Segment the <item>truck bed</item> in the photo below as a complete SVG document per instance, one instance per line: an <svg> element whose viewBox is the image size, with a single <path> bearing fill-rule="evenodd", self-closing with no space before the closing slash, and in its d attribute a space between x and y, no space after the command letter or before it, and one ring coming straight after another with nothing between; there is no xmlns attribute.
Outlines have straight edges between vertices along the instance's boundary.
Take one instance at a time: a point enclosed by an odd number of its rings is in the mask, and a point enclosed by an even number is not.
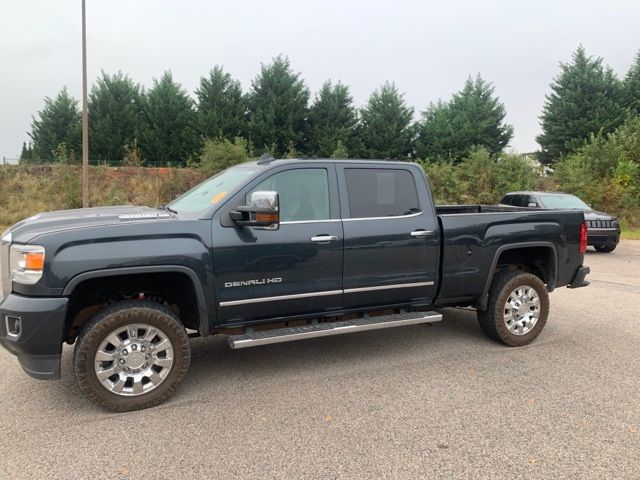
<svg viewBox="0 0 640 480"><path fill-rule="evenodd" d="M437 215L438 214L458 214L481 213L511 212L516 211L543 210L539 208L533 209L525 207L500 206L494 205L488 205L476 204L474 205L435 205Z"/></svg>
<svg viewBox="0 0 640 480"><path fill-rule="evenodd" d="M581 261L578 249L580 224L584 222L584 212L576 210L552 210L535 208L477 205L445 205L436 207L441 234L442 255L441 266L441 286L437 302L443 305L463 303L467 301L474 305L491 278L497 265L496 260L504 248L523 247L535 247L529 252L535 256L531 260L535 262L551 257L554 268L546 282L550 289L569 284Z"/></svg>

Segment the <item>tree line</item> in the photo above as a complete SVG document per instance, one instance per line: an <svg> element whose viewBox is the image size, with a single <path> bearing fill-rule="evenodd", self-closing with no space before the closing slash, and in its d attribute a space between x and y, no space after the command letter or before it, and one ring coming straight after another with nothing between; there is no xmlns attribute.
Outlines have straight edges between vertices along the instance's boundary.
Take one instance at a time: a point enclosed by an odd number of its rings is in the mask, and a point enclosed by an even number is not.
<svg viewBox="0 0 640 480"><path fill-rule="evenodd" d="M414 123L414 108L406 104L404 96L391 81L376 89L362 108L355 106L349 87L340 82L326 81L312 99L310 92L300 74L293 71L287 57L279 56L261 67L248 92L243 92L240 83L218 65L201 78L193 100L168 70L147 90L121 72L114 74L102 73L90 90L89 101L90 159L104 161L120 160L133 154L147 162L171 162L182 165L199 158L209 139L244 145L251 156L258 156L266 152L276 157L356 157L386 159L441 157L454 158L468 152L475 145L485 145L494 153L507 146L514 132L505 122L506 109L495 95L493 86L479 76L467 79L463 88L448 101L430 105L419 120ZM45 98L43 109L34 117L29 134L31 141L23 145L22 160L78 159L80 155L81 117L77 102L64 87L55 98Z"/></svg>
<svg viewBox="0 0 640 480"><path fill-rule="evenodd" d="M301 75L293 70L287 57L279 56L261 68L247 92L243 92L240 82L218 65L201 78L193 99L168 70L146 89L121 72L110 74L103 72L91 88L89 99L90 159L100 161L158 162L184 165L190 161L196 163L207 148L207 139L243 147L249 156L258 156L266 152L276 157L337 157L389 159L417 159L458 163L479 146L493 155L502 152L513 137L513 127L505 122L506 108L495 93L493 85L479 75L467 78L462 88L449 99L429 104L414 122L415 112L393 82L387 82L374 91L364 106L356 108L348 85L327 80L313 98ZM640 115L640 52L626 75L621 79L598 57L589 56L580 45L569 62L560 64L560 73L552 81L540 119L542 132L536 139L542 148L535 154L542 163L552 164L579 150L591 136L612 133L629 118ZM81 117L77 102L64 87L54 98L45 98L43 109L34 117L29 134L31 141L23 145L22 160L76 160L80 157Z"/></svg>

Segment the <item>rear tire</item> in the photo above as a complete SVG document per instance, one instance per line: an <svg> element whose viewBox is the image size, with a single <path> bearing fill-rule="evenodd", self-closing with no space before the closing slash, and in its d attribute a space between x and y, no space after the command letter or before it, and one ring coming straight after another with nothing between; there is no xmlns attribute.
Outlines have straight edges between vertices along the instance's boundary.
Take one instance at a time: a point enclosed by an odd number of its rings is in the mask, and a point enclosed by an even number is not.
<svg viewBox="0 0 640 480"><path fill-rule="evenodd" d="M615 250L617 246L617 244L600 244L598 245L594 245L594 247L598 252L605 253L609 253Z"/></svg>
<svg viewBox="0 0 640 480"><path fill-rule="evenodd" d="M478 321L483 332L492 339L508 346L522 346L531 343L541 332L547 321L549 310L549 298L545 284L538 276L520 271L505 271L497 274L494 278L490 287L487 310L477 312Z"/></svg>
<svg viewBox="0 0 640 480"><path fill-rule="evenodd" d="M175 314L165 306L147 301L124 301L105 308L85 325L77 340L73 360L75 378L81 390L92 402L109 411L121 412L145 409L162 403L172 395L187 373L190 363L190 343L185 329Z"/></svg>

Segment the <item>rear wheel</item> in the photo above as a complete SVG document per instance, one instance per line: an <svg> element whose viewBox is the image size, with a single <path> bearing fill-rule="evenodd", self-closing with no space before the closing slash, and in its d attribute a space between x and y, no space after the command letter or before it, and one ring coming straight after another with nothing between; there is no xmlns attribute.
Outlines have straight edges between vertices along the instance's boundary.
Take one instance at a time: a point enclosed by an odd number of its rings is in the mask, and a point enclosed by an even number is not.
<svg viewBox="0 0 640 480"><path fill-rule="evenodd" d="M608 253L614 251L617 245L618 244L612 243L608 243L610 244L602 244L594 245L594 248L599 252L604 253Z"/></svg>
<svg viewBox="0 0 640 480"><path fill-rule="evenodd" d="M494 277L489 292L488 306L486 311L478 311L478 320L482 330L491 338L510 346L522 346L530 343L539 335L546 323L549 311L549 299L547 290L543 281L535 275L518 271L506 271L498 274Z"/></svg>
<svg viewBox="0 0 640 480"><path fill-rule="evenodd" d="M83 329L78 339L74 353L74 372L78 384L87 397L95 403L108 410L121 412L147 408L165 401L175 390L188 371L190 360L190 348L188 336L183 326L173 312L162 305L143 301L125 301L110 306L94 317Z"/></svg>

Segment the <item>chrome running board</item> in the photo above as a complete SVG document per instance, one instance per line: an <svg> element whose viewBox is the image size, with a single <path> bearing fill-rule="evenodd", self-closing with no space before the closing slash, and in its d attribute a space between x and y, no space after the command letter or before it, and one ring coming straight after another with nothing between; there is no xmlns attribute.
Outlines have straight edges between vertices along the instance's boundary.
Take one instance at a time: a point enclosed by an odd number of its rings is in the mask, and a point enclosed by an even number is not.
<svg viewBox="0 0 640 480"><path fill-rule="evenodd" d="M432 311L428 312L415 312L373 317L367 317L343 321L320 323L315 323L299 326L257 331L249 331L243 334L229 336L229 345L232 349L236 349L313 338L373 330L442 321L442 314Z"/></svg>

